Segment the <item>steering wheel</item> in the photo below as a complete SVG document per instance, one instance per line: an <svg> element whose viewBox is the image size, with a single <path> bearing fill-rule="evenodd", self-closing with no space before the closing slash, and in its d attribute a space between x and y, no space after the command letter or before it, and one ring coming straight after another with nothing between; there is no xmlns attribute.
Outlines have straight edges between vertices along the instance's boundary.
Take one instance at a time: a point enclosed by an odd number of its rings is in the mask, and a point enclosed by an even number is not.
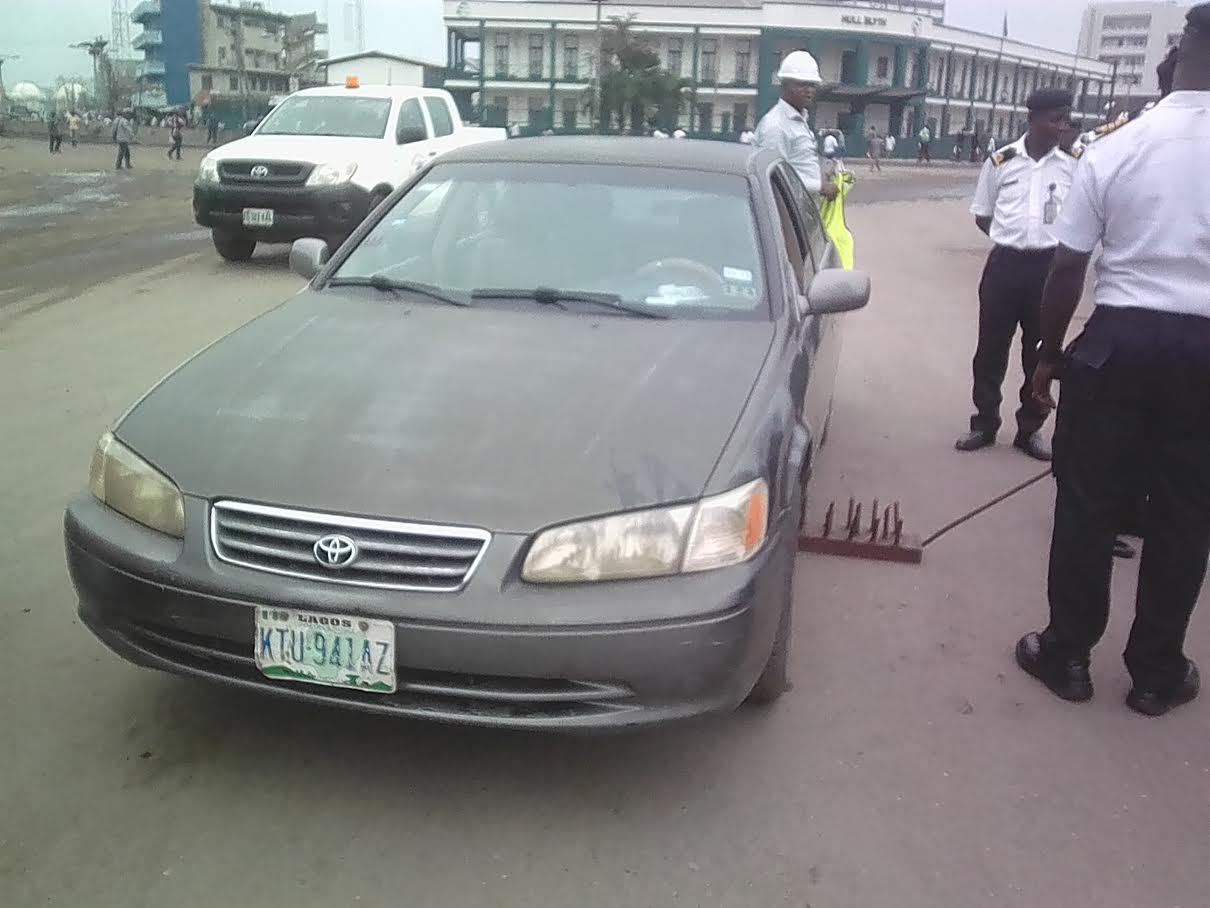
<svg viewBox="0 0 1210 908"><path fill-rule="evenodd" d="M686 258L670 258L650 261L637 269L636 276L643 279L651 278L665 272L678 272L682 274L691 274L696 279L704 280L708 286L701 289L709 289L721 294L727 289L725 283L715 270L700 262Z"/></svg>

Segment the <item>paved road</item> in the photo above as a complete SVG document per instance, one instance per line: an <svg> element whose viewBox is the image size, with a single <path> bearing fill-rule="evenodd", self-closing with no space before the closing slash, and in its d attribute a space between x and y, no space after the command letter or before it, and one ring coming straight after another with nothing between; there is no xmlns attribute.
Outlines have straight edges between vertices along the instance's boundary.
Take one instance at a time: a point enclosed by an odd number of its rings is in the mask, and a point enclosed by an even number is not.
<svg viewBox="0 0 1210 908"><path fill-rule="evenodd" d="M309 709L136 669L111 656L79 626L60 548L61 507L82 486L96 435L140 392L181 358L288 296L299 285L274 252L245 267L226 267L191 230L184 205L189 175L165 175L151 198L118 188L125 207L82 211L37 236L58 242L57 254L0 291L0 527L0 654L0 905L105 908L364 905L790 906L820 908L969 908L977 905L1160 908L1203 906L1210 886L1204 847L1210 823L1210 711L1203 702L1160 722L1127 714L1120 661L1133 567L1121 567L1113 626L1094 668L1099 699L1080 709L1057 703L1012 667L1009 649L1017 634L1041 621L1051 488L1043 483L931 546L921 569L803 558L798 573L793 692L778 705L637 735L574 739L455 729ZM871 309L850 318L832 439L819 467L812 510L851 494L902 499L911 530L931 530L1034 473L1035 465L1003 448L964 458L948 448L966 418L974 287L985 248L959 201L921 201L957 194L954 174L907 175L866 183L872 202L851 212L860 258L879 288ZM1190 652L1210 658L1206 610L1195 617ZM9 231L0 235L0 275L14 273ZM0 173L0 196L19 193L7 169ZM100 236L97 223L122 224Z"/></svg>

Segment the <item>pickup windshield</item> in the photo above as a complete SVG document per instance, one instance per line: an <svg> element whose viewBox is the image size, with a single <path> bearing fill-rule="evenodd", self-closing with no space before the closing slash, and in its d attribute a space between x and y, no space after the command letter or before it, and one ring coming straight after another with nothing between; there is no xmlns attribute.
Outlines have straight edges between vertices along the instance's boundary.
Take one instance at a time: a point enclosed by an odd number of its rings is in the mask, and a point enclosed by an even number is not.
<svg viewBox="0 0 1210 908"><path fill-rule="evenodd" d="M288 98L266 116L255 134L262 135L332 136L362 138L382 138L385 134L391 107L390 99L331 95L295 96Z"/></svg>
<svg viewBox="0 0 1210 908"><path fill-rule="evenodd" d="M641 315L679 319L769 319L770 311L763 287L763 271L749 187L742 177L670 168L505 162L438 164L393 206L335 272L332 283L371 278L421 283L482 306L530 307L549 302L551 312L607 313L611 307L618 317Z"/></svg>

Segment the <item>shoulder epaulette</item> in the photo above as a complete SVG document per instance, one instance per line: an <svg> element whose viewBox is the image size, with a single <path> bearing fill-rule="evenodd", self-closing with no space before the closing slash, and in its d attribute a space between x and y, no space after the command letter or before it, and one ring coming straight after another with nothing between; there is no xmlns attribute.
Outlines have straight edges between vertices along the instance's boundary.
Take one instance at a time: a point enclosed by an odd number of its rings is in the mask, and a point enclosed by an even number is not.
<svg viewBox="0 0 1210 908"><path fill-rule="evenodd" d="M1016 148L1012 146L1008 146L995 152L990 156L994 166L998 166L1014 158L1018 153Z"/></svg>
<svg viewBox="0 0 1210 908"><path fill-rule="evenodd" d="M1094 141L1102 138L1139 119L1149 108L1144 108L1127 113L1124 112L1111 122L1102 125L1093 130L1092 140Z"/></svg>

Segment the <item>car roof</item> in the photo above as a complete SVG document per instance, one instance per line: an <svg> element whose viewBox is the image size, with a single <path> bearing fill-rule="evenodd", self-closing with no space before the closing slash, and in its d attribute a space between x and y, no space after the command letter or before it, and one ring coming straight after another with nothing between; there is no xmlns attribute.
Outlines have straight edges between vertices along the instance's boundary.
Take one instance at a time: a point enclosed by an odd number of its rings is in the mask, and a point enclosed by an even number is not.
<svg viewBox="0 0 1210 908"><path fill-rule="evenodd" d="M648 167L698 171L747 177L765 158L771 163L775 158L775 154L747 144L706 140L595 136L544 136L474 144L454 149L442 155L441 162L568 164L587 164Z"/></svg>
<svg viewBox="0 0 1210 908"><path fill-rule="evenodd" d="M426 96L444 96L444 92L440 90L410 86L371 85L361 85L355 88L350 88L343 85L331 85L305 89L295 92L293 96L338 96L401 99Z"/></svg>

